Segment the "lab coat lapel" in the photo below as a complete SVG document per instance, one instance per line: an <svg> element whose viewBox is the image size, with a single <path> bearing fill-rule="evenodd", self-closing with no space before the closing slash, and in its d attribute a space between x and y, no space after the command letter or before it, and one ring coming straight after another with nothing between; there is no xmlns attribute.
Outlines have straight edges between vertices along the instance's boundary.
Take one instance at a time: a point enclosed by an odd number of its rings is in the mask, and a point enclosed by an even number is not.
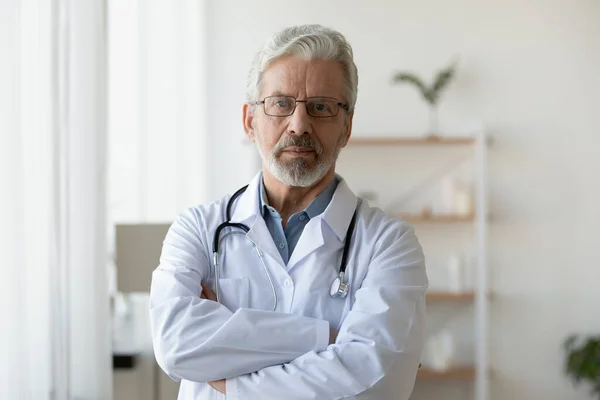
<svg viewBox="0 0 600 400"><path fill-rule="evenodd" d="M271 257L282 265L285 265L260 212L259 205L259 197L258 193L260 180L263 174L259 172L252 180L249 184L247 189L240 197L238 201L234 204L233 209L232 217L231 221L247 224L250 229L246 236L250 240L263 252Z"/></svg>
<svg viewBox="0 0 600 400"><path fill-rule="evenodd" d="M278 262L281 266L286 266L277 248L262 216L258 216L246 236L250 240L262 251Z"/></svg>
<svg viewBox="0 0 600 400"><path fill-rule="evenodd" d="M288 262L288 271L292 269L296 265L304 258L322 246L323 246L324 242L322 227L322 218L318 216L309 221L305 227Z"/></svg>
<svg viewBox="0 0 600 400"><path fill-rule="evenodd" d="M246 190L232 206L232 212L231 221L248 224L253 223L255 218L259 215L259 204L258 191L260 179L262 179L262 174L258 173L250 182Z"/></svg>
<svg viewBox="0 0 600 400"><path fill-rule="evenodd" d="M358 200L349 188L344 180L338 175L340 180L332 199L322 215L312 218L304 229L300 238L292 254L288 264L288 270L292 269L304 258L324 245L325 241L323 231L325 223L335 232L335 236L333 240L337 240L337 246L344 242L347 230L354 212L356 208ZM329 244L331 239L327 239Z"/></svg>
<svg viewBox="0 0 600 400"><path fill-rule="evenodd" d="M327 224L335 233L339 240L343 242L347 238L345 237L353 215L357 207L358 199L345 182L340 176L340 180L333 197L329 205L323 213L323 219Z"/></svg>

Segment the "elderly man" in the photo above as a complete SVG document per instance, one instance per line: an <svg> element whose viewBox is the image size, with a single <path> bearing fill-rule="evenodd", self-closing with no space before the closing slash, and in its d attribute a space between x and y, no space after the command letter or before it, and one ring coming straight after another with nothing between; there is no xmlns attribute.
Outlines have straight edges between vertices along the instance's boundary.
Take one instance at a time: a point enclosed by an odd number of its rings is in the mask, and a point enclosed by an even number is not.
<svg viewBox="0 0 600 400"><path fill-rule="evenodd" d="M153 273L150 308L154 347L158 363L169 376L181 382L179 399L402 399L408 399L413 388L423 343L427 281L423 252L411 226L358 199L335 170L337 156L350 138L357 93L357 72L350 45L340 33L317 25L287 28L273 36L256 56L249 75L247 103L243 105L243 125L248 138L255 142L262 159L262 169L246 187L215 202L190 209L182 213L172 225L165 240L159 267Z"/></svg>

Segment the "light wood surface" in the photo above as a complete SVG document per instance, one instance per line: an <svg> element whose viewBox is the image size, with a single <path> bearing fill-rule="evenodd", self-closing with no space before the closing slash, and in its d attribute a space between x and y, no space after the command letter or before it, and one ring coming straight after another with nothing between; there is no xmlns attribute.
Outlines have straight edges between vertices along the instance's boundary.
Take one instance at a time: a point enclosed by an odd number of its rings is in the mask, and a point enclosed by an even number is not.
<svg viewBox="0 0 600 400"><path fill-rule="evenodd" d="M473 292L451 293L453 292L427 292L427 302L469 302L473 301L475 297L475 293Z"/></svg>
<svg viewBox="0 0 600 400"><path fill-rule="evenodd" d="M438 136L408 137L391 136L389 137L354 137L349 141L348 145L355 146L373 146L396 145L466 145L475 143L475 139L471 137L442 137Z"/></svg>

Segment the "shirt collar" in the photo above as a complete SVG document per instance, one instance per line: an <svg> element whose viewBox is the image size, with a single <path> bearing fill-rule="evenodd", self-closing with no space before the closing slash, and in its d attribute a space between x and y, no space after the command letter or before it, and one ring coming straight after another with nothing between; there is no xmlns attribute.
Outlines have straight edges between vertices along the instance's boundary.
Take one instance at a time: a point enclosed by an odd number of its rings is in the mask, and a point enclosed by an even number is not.
<svg viewBox="0 0 600 400"><path fill-rule="evenodd" d="M338 183L331 200L322 214L322 217L327 224L336 234L340 241L345 240L346 232L358 203L358 199L348 186L342 177L336 174L336 179ZM262 180L262 172L258 172L250 182L246 191L239 198L233 206L232 221L237 222L245 223L252 217L260 215L260 198L259 194L260 184ZM225 201L229 200L228 197Z"/></svg>
<svg viewBox="0 0 600 400"><path fill-rule="evenodd" d="M314 199L311 202L303 211L307 214L309 219L313 218L318 215L324 212L331 201L336 190L337 186L341 179L337 174L325 189ZM259 182L259 205L263 218L272 208L268 202L262 176Z"/></svg>

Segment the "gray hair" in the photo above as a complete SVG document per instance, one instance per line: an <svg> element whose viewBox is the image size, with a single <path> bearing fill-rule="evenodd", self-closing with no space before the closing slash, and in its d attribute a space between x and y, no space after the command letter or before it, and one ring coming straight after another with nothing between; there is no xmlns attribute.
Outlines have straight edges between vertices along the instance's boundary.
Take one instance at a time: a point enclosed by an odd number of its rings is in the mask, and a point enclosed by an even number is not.
<svg viewBox="0 0 600 400"><path fill-rule="evenodd" d="M354 62L352 48L344 36L337 31L318 25L308 25L296 26L287 28L273 35L256 55L251 67L248 78L246 96L248 102L258 100L264 71L275 61L279 58L286 55L296 55L306 59L319 59L337 61L344 69L346 100L349 106L349 112L353 113L357 97L358 83L357 67Z"/></svg>

